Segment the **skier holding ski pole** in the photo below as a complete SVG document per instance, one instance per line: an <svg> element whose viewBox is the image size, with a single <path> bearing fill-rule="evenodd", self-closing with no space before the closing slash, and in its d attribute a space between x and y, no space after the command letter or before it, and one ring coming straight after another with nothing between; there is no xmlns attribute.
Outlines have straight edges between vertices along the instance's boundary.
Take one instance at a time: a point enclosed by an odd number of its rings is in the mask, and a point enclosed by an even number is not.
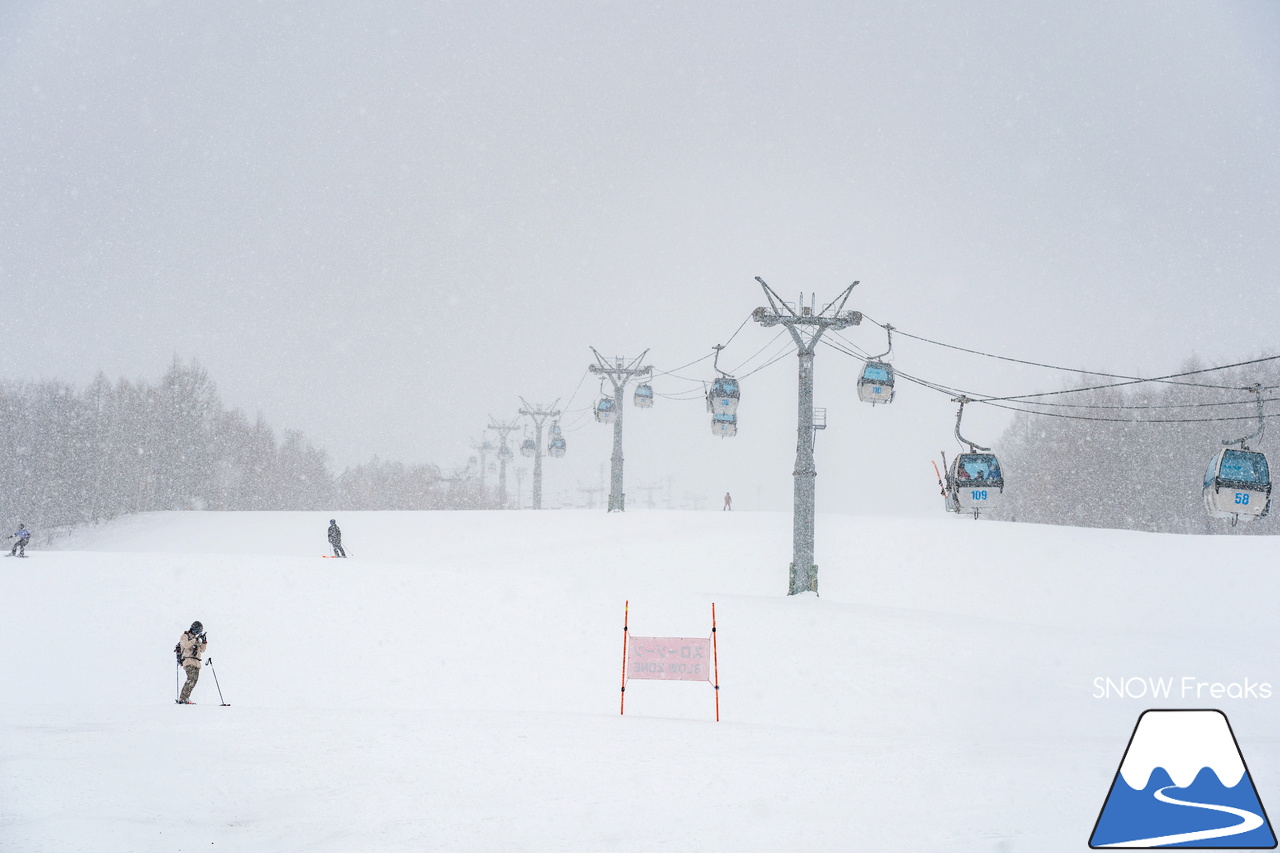
<svg viewBox="0 0 1280 853"><path fill-rule="evenodd" d="M331 519L328 531L328 539L333 549L334 556L344 558L347 556L345 551L341 543L341 532L336 522L336 519Z"/></svg>
<svg viewBox="0 0 1280 853"><path fill-rule="evenodd" d="M186 672L188 678L175 702L179 704L194 704L190 699L190 695L198 680L201 667L201 657L207 647L208 641L201 622L195 620L186 632L182 634L174 650L178 663Z"/></svg>

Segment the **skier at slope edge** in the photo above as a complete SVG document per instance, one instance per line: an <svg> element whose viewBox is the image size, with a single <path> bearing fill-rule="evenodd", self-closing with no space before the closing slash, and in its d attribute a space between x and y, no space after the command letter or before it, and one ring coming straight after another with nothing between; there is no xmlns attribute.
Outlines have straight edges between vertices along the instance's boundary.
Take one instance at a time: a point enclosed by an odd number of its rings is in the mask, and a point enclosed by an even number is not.
<svg viewBox="0 0 1280 853"><path fill-rule="evenodd" d="M178 665L184 669L187 675L187 679L177 700L177 704L195 704L190 701L190 695L198 680L202 664L201 657L207 647L208 641L201 622L195 620L186 632L182 634L174 650L178 660Z"/></svg>
<svg viewBox="0 0 1280 853"><path fill-rule="evenodd" d="M25 547L29 543L31 534L26 528L24 524L20 523L17 531L8 538L16 540L10 553L10 556L14 556L25 557Z"/></svg>
<svg viewBox="0 0 1280 853"><path fill-rule="evenodd" d="M334 556L344 558L347 556L341 544L341 532L336 523L336 519L331 519L328 531L328 539L333 548Z"/></svg>

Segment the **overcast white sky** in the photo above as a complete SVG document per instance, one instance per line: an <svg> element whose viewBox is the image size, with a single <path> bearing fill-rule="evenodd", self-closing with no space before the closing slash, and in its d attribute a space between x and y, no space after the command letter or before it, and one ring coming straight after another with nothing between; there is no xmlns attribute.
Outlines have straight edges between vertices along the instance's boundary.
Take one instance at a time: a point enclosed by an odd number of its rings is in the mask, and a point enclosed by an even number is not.
<svg viewBox="0 0 1280 853"><path fill-rule="evenodd" d="M229 404L307 433L341 467L373 456L462 466L489 416L513 417L520 400L567 402L591 358L588 345L671 369L711 351L761 302L757 274L788 296L816 291L821 303L860 279L850 306L914 334L1025 359L1121 372L1171 373L1190 355L1230 362L1274 350L1280 305L1280 5L1273 3L689 3L11 2L0 4L0 286L4 300L0 378L158 377L175 354L206 366ZM626 412L628 487L671 479L673 496L735 494L740 508L789 508L794 447L795 358L744 380L739 438L714 439L701 403L660 399L654 410ZM953 449L954 405L941 395L908 385L890 408L853 403L856 363L825 348L817 360L817 404L829 408L831 427L818 438L819 509L862 512L939 511L928 458ZM980 394L1060 388L1064 376L961 356L901 339L894 350L899 368ZM569 456L547 462L547 495L597 483L610 449L610 429L567 416ZM723 356L732 367L766 345L777 331L748 325ZM970 438L995 441L1006 420L997 412L974 412ZM873 353L883 349L883 332L866 323L846 336ZM599 387L588 378L571 407L589 406ZM656 390L672 394L694 386L667 378Z"/></svg>

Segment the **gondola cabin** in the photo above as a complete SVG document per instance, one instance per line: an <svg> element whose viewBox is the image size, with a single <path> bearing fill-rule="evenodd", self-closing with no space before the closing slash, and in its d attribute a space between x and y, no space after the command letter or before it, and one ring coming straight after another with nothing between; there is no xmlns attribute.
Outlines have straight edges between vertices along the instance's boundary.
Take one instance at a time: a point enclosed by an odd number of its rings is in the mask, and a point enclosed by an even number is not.
<svg viewBox="0 0 1280 853"><path fill-rule="evenodd" d="M874 404L891 403L894 397L894 373L892 368L888 363L872 361L865 365L858 380L857 385L858 394L861 401Z"/></svg>
<svg viewBox="0 0 1280 853"><path fill-rule="evenodd" d="M718 413L713 413L712 426L712 430L713 434L722 438L727 437L734 437L737 433L737 418L735 414Z"/></svg>
<svg viewBox="0 0 1280 853"><path fill-rule="evenodd" d="M1232 449L1222 449L1211 459L1204 478L1203 497L1210 516L1214 518L1248 521L1265 516L1269 510L1271 485L1266 457L1260 452Z"/></svg>
<svg viewBox="0 0 1280 853"><path fill-rule="evenodd" d="M712 382L707 394L707 409L714 415L722 414L735 415L737 410L740 397L740 392L738 380L731 377L719 377Z"/></svg>
<svg viewBox="0 0 1280 853"><path fill-rule="evenodd" d="M652 387L647 384L642 384L637 386L634 392L633 402L636 407L643 408L652 408L654 400L654 393Z"/></svg>
<svg viewBox="0 0 1280 853"><path fill-rule="evenodd" d="M530 438L522 440L520 451L523 456L530 457L536 456L537 452L537 447L535 441Z"/></svg>
<svg viewBox="0 0 1280 853"><path fill-rule="evenodd" d="M988 453L960 453L953 460L949 474L948 509L958 513L974 513L975 519L981 510L988 509L999 503L1004 483L1001 468L995 455Z"/></svg>
<svg viewBox="0 0 1280 853"><path fill-rule="evenodd" d="M616 408L614 399L607 397L602 397L597 403L594 410L596 420L601 423L608 424L614 423L617 419L618 414Z"/></svg>
<svg viewBox="0 0 1280 853"><path fill-rule="evenodd" d="M548 448L548 454L554 458L561 458L565 455L566 449L566 440L560 435L554 435L550 437Z"/></svg>

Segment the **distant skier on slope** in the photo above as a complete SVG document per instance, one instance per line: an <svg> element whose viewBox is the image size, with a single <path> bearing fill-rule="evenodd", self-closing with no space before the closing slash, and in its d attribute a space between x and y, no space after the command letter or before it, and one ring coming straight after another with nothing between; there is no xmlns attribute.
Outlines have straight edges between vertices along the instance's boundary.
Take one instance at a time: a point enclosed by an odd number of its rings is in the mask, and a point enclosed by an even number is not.
<svg viewBox="0 0 1280 853"><path fill-rule="evenodd" d="M17 531L8 538L16 540L10 553L10 556L14 556L25 557L25 548L30 540L30 531L26 528L24 524L20 523Z"/></svg>
<svg viewBox="0 0 1280 853"><path fill-rule="evenodd" d="M732 511L732 498L730 493L727 491L724 497L724 502L723 511Z"/></svg>
<svg viewBox="0 0 1280 853"><path fill-rule="evenodd" d="M201 657L207 647L208 641L201 622L195 620L186 632L182 634L174 650L178 660L178 665L184 669L187 675L187 679L176 702L182 704L195 704L190 701L190 695L198 680L202 664Z"/></svg>
<svg viewBox="0 0 1280 853"><path fill-rule="evenodd" d="M335 557L340 557L345 558L347 555L341 544L341 532L337 524L335 519L331 519L328 531L328 540L332 545Z"/></svg>

